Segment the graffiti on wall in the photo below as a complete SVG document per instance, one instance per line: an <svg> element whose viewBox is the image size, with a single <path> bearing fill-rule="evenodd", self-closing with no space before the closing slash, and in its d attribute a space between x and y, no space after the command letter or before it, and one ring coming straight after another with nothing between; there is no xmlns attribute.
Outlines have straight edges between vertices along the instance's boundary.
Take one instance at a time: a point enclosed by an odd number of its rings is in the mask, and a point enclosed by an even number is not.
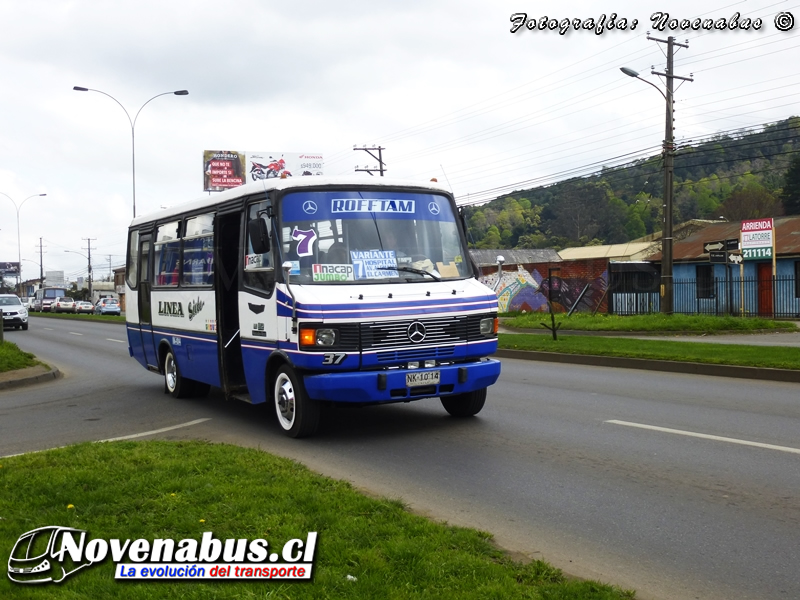
<svg viewBox="0 0 800 600"><path fill-rule="evenodd" d="M605 312L605 293L607 286L608 275L606 270L597 278L576 277L544 276L535 268L528 271L523 265L517 265L517 271L504 271L499 279L497 272L484 275L480 278L481 282L494 290L497 295L500 312L547 312L547 298L552 300L554 312L567 312L578 303L577 311L594 311Z"/></svg>

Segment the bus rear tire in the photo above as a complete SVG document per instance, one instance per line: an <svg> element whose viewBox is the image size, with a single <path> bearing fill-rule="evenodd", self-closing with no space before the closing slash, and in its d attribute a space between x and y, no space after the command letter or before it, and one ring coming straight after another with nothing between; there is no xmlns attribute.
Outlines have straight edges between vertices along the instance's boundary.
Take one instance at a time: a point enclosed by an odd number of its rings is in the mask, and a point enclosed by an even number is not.
<svg viewBox="0 0 800 600"><path fill-rule="evenodd" d="M182 377L173 352L170 349L165 356L164 365L164 370L165 392L176 398L185 398L190 395L191 385L190 381Z"/></svg>
<svg viewBox="0 0 800 600"><path fill-rule="evenodd" d="M302 381L287 364L279 368L274 381L273 395L276 415L278 423L284 433L290 437L295 438L307 437L315 434L319 426L321 409L320 403L309 398Z"/></svg>
<svg viewBox="0 0 800 600"><path fill-rule="evenodd" d="M475 391L455 395L440 397L441 402L446 411L452 416L457 417L471 417L479 413L484 406L487 394L487 388L483 388Z"/></svg>

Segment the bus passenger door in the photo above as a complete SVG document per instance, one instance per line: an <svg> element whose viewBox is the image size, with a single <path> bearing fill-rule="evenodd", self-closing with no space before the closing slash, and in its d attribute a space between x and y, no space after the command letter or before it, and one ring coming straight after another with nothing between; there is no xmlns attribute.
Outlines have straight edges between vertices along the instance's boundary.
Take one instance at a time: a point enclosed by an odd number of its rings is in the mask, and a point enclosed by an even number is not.
<svg viewBox="0 0 800 600"><path fill-rule="evenodd" d="M151 289L149 262L151 240L150 235L143 236L140 242L139 261L139 269L140 279L138 289L139 323L144 354L147 365L158 366L158 362L154 344L152 322Z"/></svg>
<svg viewBox="0 0 800 600"><path fill-rule="evenodd" d="M239 208L231 212L218 214L216 221L215 248L215 282L217 307L220 378L224 390L227 396L244 392L246 388L242 359L241 334L239 327L239 315L238 298L240 279L240 260L242 213Z"/></svg>

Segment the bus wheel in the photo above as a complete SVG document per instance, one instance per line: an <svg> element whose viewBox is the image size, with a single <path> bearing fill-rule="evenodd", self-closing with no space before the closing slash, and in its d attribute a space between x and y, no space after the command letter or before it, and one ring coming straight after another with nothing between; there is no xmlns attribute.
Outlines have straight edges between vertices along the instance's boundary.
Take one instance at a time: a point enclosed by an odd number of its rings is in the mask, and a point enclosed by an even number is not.
<svg viewBox="0 0 800 600"><path fill-rule="evenodd" d="M454 395L441 397L440 400L444 408L451 416L458 417L470 417L479 413L482 409L485 403L487 392L486 387L475 391Z"/></svg>
<svg viewBox="0 0 800 600"><path fill-rule="evenodd" d="M275 378L273 394L277 419L280 426L287 435L294 438L306 437L314 434L318 427L320 419L320 404L316 401L310 399L307 394L302 382L288 365L284 365L279 369Z"/></svg>
<svg viewBox="0 0 800 600"><path fill-rule="evenodd" d="M169 393L176 398L186 398L189 394L190 382L181 376L175 357L171 350L167 352L164 364L165 392Z"/></svg>

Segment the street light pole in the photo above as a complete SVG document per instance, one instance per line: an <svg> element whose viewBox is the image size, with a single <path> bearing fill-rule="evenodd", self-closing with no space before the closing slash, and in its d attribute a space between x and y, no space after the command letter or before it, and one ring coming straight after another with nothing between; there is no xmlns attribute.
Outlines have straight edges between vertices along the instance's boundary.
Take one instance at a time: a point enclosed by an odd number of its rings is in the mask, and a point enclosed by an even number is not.
<svg viewBox="0 0 800 600"><path fill-rule="evenodd" d="M17 285L17 291L20 297L22 293L21 284L21 261L22 263L21 254L20 229L19 213L25 202L31 198L36 197L46 196L46 193L36 194L30 196L26 198L17 206L16 202L11 197L1 191L0 193L10 200L14 204L16 211L17 237L18 237L18 262Z"/></svg>
<svg viewBox="0 0 800 600"><path fill-rule="evenodd" d="M674 37L670 36L666 40L662 40L648 36L648 40L657 41L667 44L667 68L665 73L651 72L652 74L664 76L666 80L666 94L656 85L640 77L635 70L623 67L619 69L625 74L643 81L658 90L666 102L665 135L663 143L664 173L662 246L660 304L662 313L671 315L674 311L673 260L673 186L675 144L674 139L674 116L673 83L675 78L687 81L693 81L692 77L684 77L673 74L673 63L674 45L688 49L688 45L675 42Z"/></svg>
<svg viewBox="0 0 800 600"><path fill-rule="evenodd" d="M64 250L65 252L72 253L76 253L82 256L88 260L88 292L89 300L91 303L92 295L92 272L91 255L90 250L88 256L80 252L68 250Z"/></svg>
<svg viewBox="0 0 800 600"><path fill-rule="evenodd" d="M171 92L166 92L155 95L144 103L139 109L132 120L129 113L125 108L118 100L109 94L100 90L77 86L73 86L73 90L82 92L91 91L100 93L110 98L120 106L125 113L131 128L132 156L132 184L133 206L133 217L136 218L136 194L135 171L135 125L139 115L144 107L150 102L156 98L166 95L171 95L184 96L190 93L186 90L179 90Z"/></svg>

